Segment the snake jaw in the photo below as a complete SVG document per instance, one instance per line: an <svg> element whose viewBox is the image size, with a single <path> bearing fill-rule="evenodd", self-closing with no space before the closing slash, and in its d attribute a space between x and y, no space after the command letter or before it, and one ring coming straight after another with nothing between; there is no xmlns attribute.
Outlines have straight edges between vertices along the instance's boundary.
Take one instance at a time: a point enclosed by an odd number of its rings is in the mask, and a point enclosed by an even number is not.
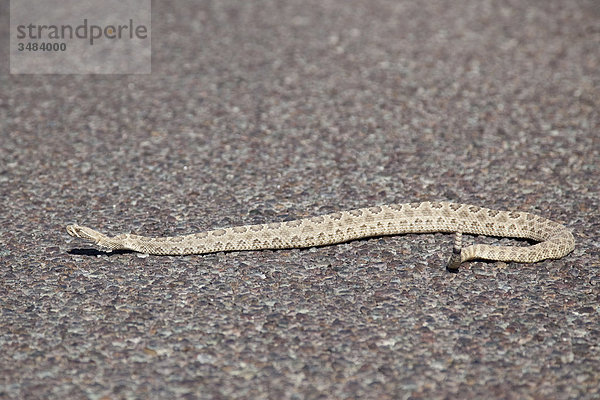
<svg viewBox="0 0 600 400"><path fill-rule="evenodd" d="M122 235L112 238L101 233L93 229L87 227L74 224L75 225L68 225L66 228L68 234L74 237L90 241L101 247L107 248L113 250L127 249L128 247L124 241L128 235Z"/></svg>
<svg viewBox="0 0 600 400"><path fill-rule="evenodd" d="M66 228L68 234L74 237L90 240L97 242L97 235L94 234L97 232L89 228L74 224L76 225L68 225Z"/></svg>
<svg viewBox="0 0 600 400"><path fill-rule="evenodd" d="M109 238L106 236L90 228L74 224L75 225L68 225L66 228L68 234L74 237L94 242L96 244L101 246L105 246L104 242Z"/></svg>

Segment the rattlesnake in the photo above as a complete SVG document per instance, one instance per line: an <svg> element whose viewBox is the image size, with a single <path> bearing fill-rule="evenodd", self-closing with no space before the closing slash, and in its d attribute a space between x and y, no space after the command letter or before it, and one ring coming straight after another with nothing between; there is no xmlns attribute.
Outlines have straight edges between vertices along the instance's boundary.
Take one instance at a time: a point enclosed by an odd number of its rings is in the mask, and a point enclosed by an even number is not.
<svg viewBox="0 0 600 400"><path fill-rule="evenodd" d="M214 230L183 236L153 238L124 233L112 238L87 227L76 225L67 225L67 232L72 236L94 242L98 245L113 250L122 249L157 255L179 255L200 254L226 251L295 248L301 248L334 244L367 237L412 233L429 233L438 232L455 233L455 239L453 253L447 266L448 270L457 270L461 263L469 260L480 259L529 263L564 257L574 249L574 239L572 233L563 225L527 212L498 211L471 205L442 202L424 202L406 204L384 205L283 222L242 226ZM541 242L530 246L498 246L478 244L462 248L462 233L528 239Z"/></svg>

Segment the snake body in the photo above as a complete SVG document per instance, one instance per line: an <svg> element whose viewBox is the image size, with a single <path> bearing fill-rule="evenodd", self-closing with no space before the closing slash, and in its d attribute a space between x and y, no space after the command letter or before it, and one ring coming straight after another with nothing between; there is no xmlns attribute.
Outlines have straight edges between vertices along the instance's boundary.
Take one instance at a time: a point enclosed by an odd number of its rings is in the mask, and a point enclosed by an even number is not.
<svg viewBox="0 0 600 400"><path fill-rule="evenodd" d="M443 202L422 202L417 203L385 205L340 212L283 222L241 226L213 230L181 236L151 238L127 233L110 237L84 226L74 225L67 226L67 232L72 236L93 242L102 247L114 250L122 249L157 255L184 255L231 251L294 248L302 248L334 244L367 237L413 233L430 233L437 232L456 233L454 251L448 265L449 269L456 270L462 262L477 259L531 263L547 259L559 259L574 250L574 239L572 233L564 225L527 212L497 211L472 205ZM462 247L461 238L463 233L481 235L529 239L540 243L527 246L498 246L479 244Z"/></svg>

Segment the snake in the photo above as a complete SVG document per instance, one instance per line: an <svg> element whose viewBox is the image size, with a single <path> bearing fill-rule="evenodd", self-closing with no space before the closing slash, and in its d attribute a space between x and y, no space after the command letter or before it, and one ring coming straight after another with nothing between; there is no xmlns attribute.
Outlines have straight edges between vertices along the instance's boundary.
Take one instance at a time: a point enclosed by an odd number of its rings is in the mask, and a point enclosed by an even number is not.
<svg viewBox="0 0 600 400"><path fill-rule="evenodd" d="M382 205L287 221L229 227L180 236L150 237L127 233L114 236L108 236L88 227L75 224L66 226L67 233L74 237L83 239L110 250L128 250L145 254L177 256L220 252L277 249L304 248L336 244L364 238L415 233L454 233L454 242L452 253L446 266L449 271L456 272L462 263L473 260L481 260L524 263L533 263L548 259L560 259L573 251L575 244L572 232L562 224L528 212L494 210L473 205L448 202L419 202L414 203ZM523 239L537 243L526 245L500 245L474 244L462 247L462 234Z"/></svg>

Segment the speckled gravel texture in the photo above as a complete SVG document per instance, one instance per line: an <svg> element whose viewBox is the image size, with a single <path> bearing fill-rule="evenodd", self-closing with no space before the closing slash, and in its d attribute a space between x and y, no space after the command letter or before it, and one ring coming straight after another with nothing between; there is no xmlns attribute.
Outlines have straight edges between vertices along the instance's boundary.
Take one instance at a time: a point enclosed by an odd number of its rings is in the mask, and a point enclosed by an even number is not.
<svg viewBox="0 0 600 400"><path fill-rule="evenodd" d="M152 75L9 75L7 59L0 75L0 399L225 399L229 398L268 399L374 398L385 399L587 399L600 398L600 4L596 1L384 1L334 0L178 1L153 3ZM379 204L446 199L499 209L529 211L564 223L575 232L576 250L563 259L532 264L472 262L453 275L443 269L451 250L451 234L409 235L361 240L334 246L297 250L238 252L182 257L141 256L125 252L108 254L65 234L65 225L76 222L113 234L131 231L149 235L178 234L241 224L278 221ZM8 1L1 1L2 37L8 37ZM466 237L469 242L524 244L507 239Z"/></svg>

